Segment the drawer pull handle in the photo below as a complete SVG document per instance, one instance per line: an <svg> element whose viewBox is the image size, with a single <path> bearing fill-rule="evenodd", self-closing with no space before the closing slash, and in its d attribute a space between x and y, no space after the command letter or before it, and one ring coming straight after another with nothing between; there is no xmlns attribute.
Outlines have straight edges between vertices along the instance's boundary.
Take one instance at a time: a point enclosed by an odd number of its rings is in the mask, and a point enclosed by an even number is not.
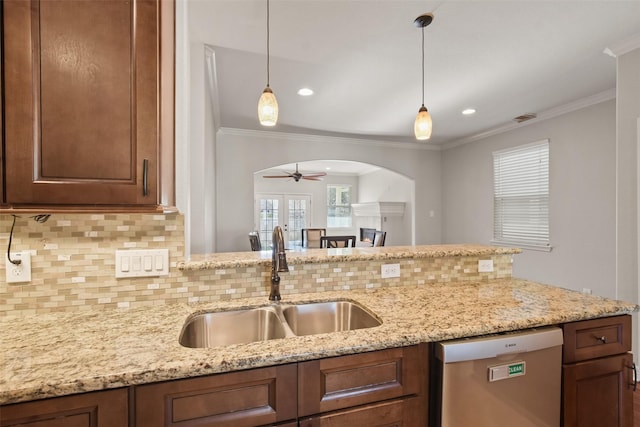
<svg viewBox="0 0 640 427"><path fill-rule="evenodd" d="M601 336L596 339L604 344L608 343L607 342L607 338L605 336Z"/></svg>

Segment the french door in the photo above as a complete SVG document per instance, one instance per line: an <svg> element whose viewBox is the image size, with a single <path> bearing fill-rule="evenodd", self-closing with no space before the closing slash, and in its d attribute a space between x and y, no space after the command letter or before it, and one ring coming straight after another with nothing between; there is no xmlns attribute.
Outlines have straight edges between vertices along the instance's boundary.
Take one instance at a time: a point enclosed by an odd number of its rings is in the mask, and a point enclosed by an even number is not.
<svg viewBox="0 0 640 427"><path fill-rule="evenodd" d="M286 247L291 248L301 245L302 233L301 229L310 227L311 221L310 213L311 211L311 195L287 194L256 194L254 220L256 229L259 233L262 247L264 249L271 249L272 245L272 235L274 227L279 225L282 228Z"/></svg>

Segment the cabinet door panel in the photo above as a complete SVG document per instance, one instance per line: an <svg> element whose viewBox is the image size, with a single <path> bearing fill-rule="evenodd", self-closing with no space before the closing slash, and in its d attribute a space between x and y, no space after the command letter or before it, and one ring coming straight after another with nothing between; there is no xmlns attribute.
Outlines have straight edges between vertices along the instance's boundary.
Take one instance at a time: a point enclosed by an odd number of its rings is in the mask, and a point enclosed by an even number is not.
<svg viewBox="0 0 640 427"><path fill-rule="evenodd" d="M226 426L231 425L235 427L264 425L296 418L296 365L283 365L275 367L263 368L217 375L145 385L136 387L136 423L137 427L176 426Z"/></svg>
<svg viewBox="0 0 640 427"><path fill-rule="evenodd" d="M106 205L112 204L157 205L158 123L158 37L159 3L153 0L128 0L94 1L55 0L39 1L7 0L3 2L5 42L5 134L6 202L13 205L47 204ZM147 184L145 196L142 182Z"/></svg>
<svg viewBox="0 0 640 427"><path fill-rule="evenodd" d="M4 427L17 426L40 427L104 427L119 426L126 427L128 423L128 391L124 389L113 390L75 395L3 406L0 410L0 426Z"/></svg>
<svg viewBox="0 0 640 427"><path fill-rule="evenodd" d="M631 354L627 353L563 366L563 415L565 427L633 427L633 397L632 374L633 359Z"/></svg>

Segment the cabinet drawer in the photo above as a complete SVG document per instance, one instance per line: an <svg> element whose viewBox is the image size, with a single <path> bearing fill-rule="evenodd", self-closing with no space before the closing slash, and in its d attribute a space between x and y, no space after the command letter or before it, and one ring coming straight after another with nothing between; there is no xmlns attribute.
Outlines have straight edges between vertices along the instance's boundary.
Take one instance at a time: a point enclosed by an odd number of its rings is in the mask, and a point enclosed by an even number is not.
<svg viewBox="0 0 640 427"><path fill-rule="evenodd" d="M248 427L275 423L296 418L296 365L284 365L273 367L256 369L153 384L136 387L136 427L176 426L221 426Z"/></svg>
<svg viewBox="0 0 640 427"><path fill-rule="evenodd" d="M419 397L411 397L409 398L399 399L372 404L316 416L300 419L299 427L330 427L353 426L364 426L373 427L382 426L386 427L391 426L427 426L427 410L423 403L423 399Z"/></svg>
<svg viewBox="0 0 640 427"><path fill-rule="evenodd" d="M563 355L563 363L569 363L617 354L621 354L631 350L631 315L619 316L568 323L563 325L564 338Z"/></svg>
<svg viewBox="0 0 640 427"><path fill-rule="evenodd" d="M426 386L425 382L428 357L425 345L421 345L331 358L299 363L298 368L299 387L298 392L298 416L312 415L414 394L426 393Z"/></svg>
<svg viewBox="0 0 640 427"><path fill-rule="evenodd" d="M17 426L58 427L102 427L117 426L126 427L128 423L128 389L116 389L47 399L23 403L19 403L0 407L0 426L5 427Z"/></svg>

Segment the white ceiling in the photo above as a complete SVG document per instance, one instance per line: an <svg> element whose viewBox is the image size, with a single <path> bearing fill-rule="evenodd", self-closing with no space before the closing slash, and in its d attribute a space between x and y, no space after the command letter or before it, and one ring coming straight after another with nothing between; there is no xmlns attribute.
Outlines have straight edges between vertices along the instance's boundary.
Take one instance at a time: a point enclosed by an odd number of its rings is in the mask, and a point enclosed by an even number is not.
<svg viewBox="0 0 640 427"><path fill-rule="evenodd" d="M433 12L436 19L425 30L426 60L426 105L433 117L434 129L430 144L442 144L463 139L511 124L513 118L525 113L541 113L615 89L616 61L603 50L640 35L640 0L551 0L541 1L519 0L455 0L423 1L399 0L271 0L271 86L279 101L280 115L275 131L347 136L380 140L414 142L413 122L421 103L421 30L414 27L413 20L422 13ZM215 50L216 95L221 127L264 130L257 121L257 101L266 83L266 0L187 0L191 41L205 43ZM295 94L303 85L312 88L316 93L307 99ZM461 116L461 110L468 107L478 109L474 116Z"/></svg>

